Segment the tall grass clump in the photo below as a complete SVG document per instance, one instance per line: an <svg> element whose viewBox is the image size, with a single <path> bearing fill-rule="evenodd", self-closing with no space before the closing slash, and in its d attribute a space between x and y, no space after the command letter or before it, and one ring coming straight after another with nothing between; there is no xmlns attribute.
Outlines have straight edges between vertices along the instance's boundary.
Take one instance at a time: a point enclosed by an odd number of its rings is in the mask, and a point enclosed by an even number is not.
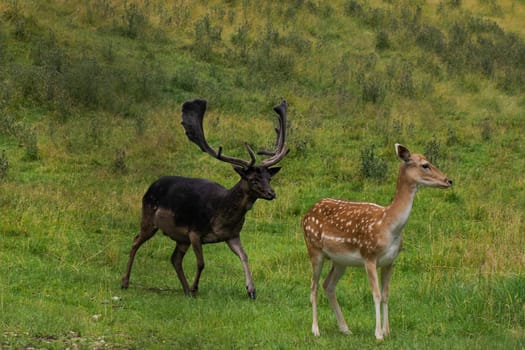
<svg viewBox="0 0 525 350"><path fill-rule="evenodd" d="M124 14L122 17L122 30L123 34L133 39L143 37L148 24L148 19L146 15L142 12L137 3L131 2L132 3L124 2ZM107 6L104 8L108 8Z"/></svg>
<svg viewBox="0 0 525 350"><path fill-rule="evenodd" d="M0 157L0 180L6 178L9 168L9 160L5 150L2 150Z"/></svg>
<svg viewBox="0 0 525 350"><path fill-rule="evenodd" d="M248 23L243 23L242 25L238 26L235 32L231 35L230 40L233 46L232 53L239 61L243 63L247 63L250 56L251 46L249 37L249 33L252 26Z"/></svg>
<svg viewBox="0 0 525 350"><path fill-rule="evenodd" d="M30 161L35 161L40 159L40 151L38 146L38 142L36 133L32 130L26 130L23 141L25 146L25 152L24 159Z"/></svg>
<svg viewBox="0 0 525 350"><path fill-rule="evenodd" d="M120 174L125 174L128 172L128 168L126 164L126 151L121 148L116 150L115 157L112 165L112 169L113 173Z"/></svg>
<svg viewBox="0 0 525 350"><path fill-rule="evenodd" d="M385 159L377 155L375 145L370 145L370 146L363 148L360 153L361 167L361 175L367 178L378 179L380 180L386 178L388 170L388 165Z"/></svg>
<svg viewBox="0 0 525 350"><path fill-rule="evenodd" d="M201 19L196 22L194 30L194 39L193 50L197 56L199 58L205 61L209 61L213 57L214 49L221 45L222 37L222 27L219 25L214 25L211 20L209 15L205 14Z"/></svg>
<svg viewBox="0 0 525 350"><path fill-rule="evenodd" d="M442 155L441 146L441 142L434 136L425 144L424 153L425 155L430 162L437 165L439 160L440 159Z"/></svg>

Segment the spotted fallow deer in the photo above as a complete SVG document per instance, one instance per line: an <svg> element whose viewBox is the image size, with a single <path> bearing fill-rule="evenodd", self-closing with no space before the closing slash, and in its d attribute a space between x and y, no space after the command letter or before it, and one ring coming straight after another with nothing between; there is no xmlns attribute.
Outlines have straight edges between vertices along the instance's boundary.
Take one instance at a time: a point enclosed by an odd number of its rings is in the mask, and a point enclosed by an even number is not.
<svg viewBox="0 0 525 350"><path fill-rule="evenodd" d="M332 266L323 284L331 306L336 316L340 332L350 333L336 298L335 287L348 266L364 266L371 286L375 308L376 321L375 338L381 339L389 334L388 307L388 299L389 283L392 272L392 265L402 247L402 230L409 216L418 185L441 188L449 188L453 182L420 154L411 154L406 147L396 144L394 149L402 162L399 169L395 196L391 204L385 207L370 203L325 198L315 203L303 218L302 223L305 241L313 270L310 299L313 313L312 332L315 336L320 336L317 314L317 295L320 276L324 260L328 259L332 261ZM381 291L379 285L377 270L381 266ZM383 315L382 326L381 323L381 305Z"/></svg>
<svg viewBox="0 0 525 350"><path fill-rule="evenodd" d="M132 265L137 251L143 243L150 239L159 229L177 243L170 260L186 295L194 295L197 291L200 277L204 264L202 244L226 242L229 247L241 260L246 280L246 286L249 297L255 300L256 292L248 263L248 259L240 240L240 232L243 226L247 212L258 198L273 200L276 195L270 184L271 178L279 171L281 167L272 167L285 157L287 150L285 145L287 105L285 101L274 107L279 121L275 151L259 151L258 154L268 156L259 165L255 165L256 159L255 153L249 145L245 145L252 160L248 161L223 155L221 146L217 152L209 146L205 138L203 128L203 120L207 104L205 100L197 99L183 103L182 109L182 124L190 141L196 143L202 151L221 161L231 164L241 179L230 190L210 180L170 176L161 177L150 186L143 197L142 204L142 217L140 233L134 238L125 274L122 280L122 288L128 287ZM185 255L191 245L197 259L197 272L191 288L184 274L182 262Z"/></svg>

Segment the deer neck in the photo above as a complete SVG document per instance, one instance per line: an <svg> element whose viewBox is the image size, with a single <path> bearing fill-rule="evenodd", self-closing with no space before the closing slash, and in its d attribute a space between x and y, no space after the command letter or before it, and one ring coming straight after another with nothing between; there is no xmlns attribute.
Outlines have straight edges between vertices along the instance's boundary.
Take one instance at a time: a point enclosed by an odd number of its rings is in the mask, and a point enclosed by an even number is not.
<svg viewBox="0 0 525 350"><path fill-rule="evenodd" d="M385 208L386 215L390 220L390 227L395 234L400 234L404 226L408 219L413 203L414 198L417 191L417 183L407 177L405 168L401 165L399 172L397 183L395 196L391 204Z"/></svg>
<svg viewBox="0 0 525 350"><path fill-rule="evenodd" d="M222 202L221 208L219 209L222 215L228 218L228 221L236 222L244 219L246 212L250 210L254 203L257 198L249 195L248 187L244 180L240 180L234 187L227 191L227 193Z"/></svg>

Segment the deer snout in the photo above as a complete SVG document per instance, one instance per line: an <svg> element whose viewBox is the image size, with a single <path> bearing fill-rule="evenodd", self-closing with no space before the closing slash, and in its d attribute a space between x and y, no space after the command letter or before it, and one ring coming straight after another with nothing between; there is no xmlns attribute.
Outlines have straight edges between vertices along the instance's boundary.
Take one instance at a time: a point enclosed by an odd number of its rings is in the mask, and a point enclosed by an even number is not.
<svg viewBox="0 0 525 350"><path fill-rule="evenodd" d="M447 177L443 180L443 186L441 187L446 188L447 188L451 187L453 182L452 181L452 180Z"/></svg>
<svg viewBox="0 0 525 350"><path fill-rule="evenodd" d="M267 190L264 194L263 192L262 198L267 200L271 200L275 199L276 195L274 190L273 189L269 189L271 190Z"/></svg>

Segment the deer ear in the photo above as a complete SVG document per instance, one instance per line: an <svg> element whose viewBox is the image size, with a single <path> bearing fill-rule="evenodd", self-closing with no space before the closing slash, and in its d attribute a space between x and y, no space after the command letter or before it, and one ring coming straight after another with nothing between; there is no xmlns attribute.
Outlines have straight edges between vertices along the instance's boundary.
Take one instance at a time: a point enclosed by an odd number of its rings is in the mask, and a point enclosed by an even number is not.
<svg viewBox="0 0 525 350"><path fill-rule="evenodd" d="M273 176L278 173L281 169L281 167L272 167L274 168L269 168L267 169L271 176Z"/></svg>
<svg viewBox="0 0 525 350"><path fill-rule="evenodd" d="M411 156L410 152L405 146L396 143L395 146L397 156L402 160L402 161L407 162L410 160Z"/></svg>

